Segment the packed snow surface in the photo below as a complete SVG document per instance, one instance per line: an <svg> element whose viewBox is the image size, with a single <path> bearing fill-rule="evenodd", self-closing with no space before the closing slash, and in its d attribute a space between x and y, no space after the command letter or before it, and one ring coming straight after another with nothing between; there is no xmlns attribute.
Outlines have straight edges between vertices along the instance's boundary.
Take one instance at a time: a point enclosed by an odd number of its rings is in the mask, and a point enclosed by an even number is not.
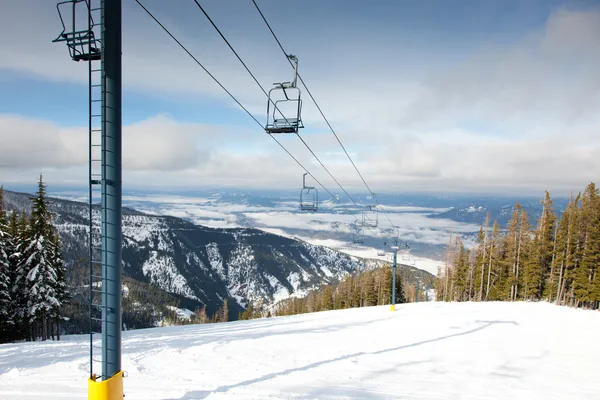
<svg viewBox="0 0 600 400"><path fill-rule="evenodd" d="M542 303L430 303L398 305L394 313L387 307L362 308L229 323L147 329L123 332L123 368L129 374L124 380L126 400L145 399L264 399L268 398L335 399L349 398L372 399L562 399L600 399L597 362L600 358L600 312L579 310ZM0 345L0 399L86 399L88 360L87 336L67 336L64 341Z"/></svg>

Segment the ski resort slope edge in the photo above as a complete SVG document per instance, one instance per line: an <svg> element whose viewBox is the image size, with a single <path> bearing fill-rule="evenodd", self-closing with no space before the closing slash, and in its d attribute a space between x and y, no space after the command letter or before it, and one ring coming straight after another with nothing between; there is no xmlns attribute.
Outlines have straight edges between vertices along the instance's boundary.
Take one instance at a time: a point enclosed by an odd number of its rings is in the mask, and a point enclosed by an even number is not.
<svg viewBox="0 0 600 400"><path fill-rule="evenodd" d="M400 304L393 313L388 306L334 311L247 321L127 331L123 333L123 368L129 376L124 380L126 400L258 399L277 398L313 399L517 399L600 399L600 386L596 362L600 357L600 344L596 338L600 329L600 313L555 306L545 303L432 303ZM88 336L66 336L62 342L41 342L0 345L0 399L85 399L88 364Z"/></svg>

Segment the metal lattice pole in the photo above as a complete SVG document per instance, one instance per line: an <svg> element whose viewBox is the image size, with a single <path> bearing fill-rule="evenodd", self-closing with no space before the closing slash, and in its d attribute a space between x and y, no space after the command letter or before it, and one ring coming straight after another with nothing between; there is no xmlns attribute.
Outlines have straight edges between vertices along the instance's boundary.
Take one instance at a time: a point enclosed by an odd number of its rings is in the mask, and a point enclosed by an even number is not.
<svg viewBox="0 0 600 400"><path fill-rule="evenodd" d="M109 379L121 372L121 341L122 311L121 307L122 261L121 247L122 243L121 211L122 203L122 104L121 100L122 82L121 32L122 28L122 0L102 0L102 67L104 72L102 81L104 121L102 147L102 216L105 235L102 245L103 259L103 287L105 291L103 298L103 316L104 328L102 334L103 355L102 372L103 379Z"/></svg>
<svg viewBox="0 0 600 400"><path fill-rule="evenodd" d="M121 362L121 334L122 318L121 297L122 275L122 228L121 224L122 206L122 101L121 42L122 20L122 0L100 0L100 7L93 7L90 0L63 0L56 5L63 30L53 42L65 42L74 61L88 61L89 96L89 161L90 275L90 376L88 380L88 395L90 399L99 400L119 399L123 397ZM93 209L94 203L93 193L95 185L101 185L101 260L93 260L97 250L94 239ZM101 326L102 344L102 360L93 358L93 321L99 320L92 314L96 306L102 310ZM93 30L92 12L101 12L101 49L97 48L98 41ZM84 29L75 26L77 10L86 10L88 22ZM67 8L73 13L68 27L60 11ZM102 377L95 375L93 365L94 361L102 361ZM93 74L101 73L101 84L93 83ZM101 90L100 99L93 95L93 88L100 86ZM101 295L101 304L94 303L94 292ZM93 267L98 264L102 267L101 276L97 275ZM92 61L101 61L101 69L92 68ZM95 289L95 282L99 277L102 283L101 290ZM99 103L102 107L99 115L92 106ZM100 144L94 140L95 132L100 132ZM97 172L93 166L99 161L101 171ZM93 149L100 147L99 160ZM100 128L96 124L97 118L100 118Z"/></svg>
<svg viewBox="0 0 600 400"><path fill-rule="evenodd" d="M396 280L397 258L397 246L393 246L393 261L392 282L392 294L391 311L395 311L396 297Z"/></svg>

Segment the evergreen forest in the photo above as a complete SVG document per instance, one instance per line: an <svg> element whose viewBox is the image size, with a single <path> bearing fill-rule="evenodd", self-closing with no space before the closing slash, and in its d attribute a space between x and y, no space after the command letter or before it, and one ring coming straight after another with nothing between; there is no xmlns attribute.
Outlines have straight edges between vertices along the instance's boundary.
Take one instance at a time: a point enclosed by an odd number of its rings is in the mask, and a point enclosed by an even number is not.
<svg viewBox="0 0 600 400"><path fill-rule="evenodd" d="M29 341L55 339L60 341L61 334L81 334L90 332L89 276L88 259L66 261L63 256L63 247L57 229L53 224L53 216L48 207L47 188L40 174L37 193L31 200L33 204L29 214L22 210L6 210L3 195L3 189L0 185L0 342ZM203 306L188 318L178 315L179 301L173 296L152 285L124 276L123 281L122 313L123 329L136 329L164 325L228 321L227 299L213 316L208 317ZM92 309L93 317L101 318L100 308ZM100 332L100 323L95 321L92 330Z"/></svg>
<svg viewBox="0 0 600 400"><path fill-rule="evenodd" d="M46 196L46 189L40 175L37 195L33 200L33 212L28 216L24 213L13 212L9 215L4 209L3 193L0 187L0 342L20 340L35 340L40 337L43 341L50 337L60 339L61 309L69 297L66 281L66 269L63 261L58 233L52 224Z"/></svg>
<svg viewBox="0 0 600 400"><path fill-rule="evenodd" d="M551 196L547 191L542 202L543 209L538 221L531 221L519 203L515 204L507 226L502 227L488 215L478 234L476 247L468 250L459 237L453 238L447 248L445 267L439 271L435 286L438 301L546 301L579 308L598 309L600 298L600 194L594 183L590 183L583 192L571 196L568 206L559 218L553 208Z"/></svg>
<svg viewBox="0 0 600 400"><path fill-rule="evenodd" d="M347 276L344 280L336 284L327 284L310 292L305 297L292 297L278 302L274 308L274 314L280 316L341 309L388 305L392 303L393 270L389 264L382 267L371 269ZM396 304L417 301L429 301L426 289L433 286L433 282L415 277L411 279L421 283L411 285L405 275L409 272L398 267L396 271L395 292ZM240 314L239 319L250 319L265 316L265 312L261 312L261 307L250 303L246 311ZM269 311L266 316L272 315Z"/></svg>

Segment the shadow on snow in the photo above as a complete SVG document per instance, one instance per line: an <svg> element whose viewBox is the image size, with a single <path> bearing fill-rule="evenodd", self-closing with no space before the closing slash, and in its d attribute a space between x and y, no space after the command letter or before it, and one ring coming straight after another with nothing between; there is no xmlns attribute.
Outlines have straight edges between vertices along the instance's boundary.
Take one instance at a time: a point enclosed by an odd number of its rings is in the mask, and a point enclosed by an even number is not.
<svg viewBox="0 0 600 400"><path fill-rule="evenodd" d="M294 368L268 374L257 378L244 381L231 385L221 386L213 390L188 391L183 397L164 399L165 400L195 400L202 399L211 394L216 393L224 393L236 388L239 388L267 381L275 378L302 371L306 371L320 366L348 359L365 355L377 355L445 340L455 337L472 334L497 324L507 324L518 325L517 321L509 321L494 320L490 321L474 321L483 325L466 331L417 342L377 351L371 352L357 352L326 360L315 362L302 367ZM359 389L352 389L344 388L343 393L335 391L335 394L351 395L352 394L356 395L360 394L360 398L368 398L372 399L385 398L376 393L368 393L364 392ZM316 393L325 394L324 388ZM328 394L333 394L330 390Z"/></svg>

